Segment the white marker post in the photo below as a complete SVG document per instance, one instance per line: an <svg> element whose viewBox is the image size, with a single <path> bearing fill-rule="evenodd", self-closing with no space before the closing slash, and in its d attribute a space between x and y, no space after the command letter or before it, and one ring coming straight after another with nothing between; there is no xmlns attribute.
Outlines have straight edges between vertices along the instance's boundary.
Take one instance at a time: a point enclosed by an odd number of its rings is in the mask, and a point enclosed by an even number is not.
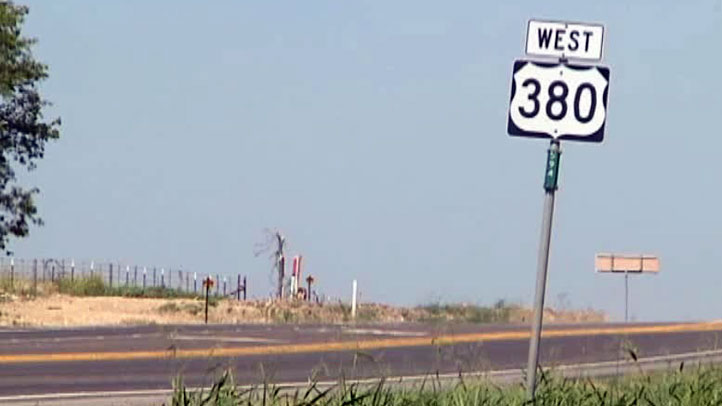
<svg viewBox="0 0 722 406"><path fill-rule="evenodd" d="M357 280L353 280L352 287L352 302L351 315L354 320L356 318L357 306Z"/></svg>

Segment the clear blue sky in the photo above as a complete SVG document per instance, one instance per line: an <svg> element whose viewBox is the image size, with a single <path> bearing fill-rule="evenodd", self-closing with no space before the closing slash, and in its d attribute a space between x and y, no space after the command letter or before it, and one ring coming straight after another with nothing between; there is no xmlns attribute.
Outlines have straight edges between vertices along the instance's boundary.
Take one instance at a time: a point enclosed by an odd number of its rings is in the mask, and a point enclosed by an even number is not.
<svg viewBox="0 0 722 406"><path fill-rule="evenodd" d="M341 1L296 2L94 1L32 1L25 33L39 38L35 55L50 66L50 77L43 85L44 95L55 103L49 114L63 117L62 139L49 147L46 159L23 182L40 187L39 206L47 225L33 229L30 238L12 244L18 256L109 259L209 272L248 273L253 296L265 296L272 290L268 257L254 257L254 245L264 240L264 228L280 228L288 237L290 254L301 253L324 294L349 297L352 279L357 278L365 300L414 305L435 300L489 304L500 298L531 303L543 196L542 186L546 141L506 136L506 114L513 60L524 56L525 23L532 17L605 23L607 30L604 63L612 68L607 135L602 145L564 143L547 300L553 306L564 293L572 306L604 309L617 319L623 316L623 278L593 273L593 256L600 251L659 254L662 273L632 278L632 315L641 320L714 318L722 316L722 180L722 130L718 127L722 109L722 0L678 1L361 2Z"/></svg>

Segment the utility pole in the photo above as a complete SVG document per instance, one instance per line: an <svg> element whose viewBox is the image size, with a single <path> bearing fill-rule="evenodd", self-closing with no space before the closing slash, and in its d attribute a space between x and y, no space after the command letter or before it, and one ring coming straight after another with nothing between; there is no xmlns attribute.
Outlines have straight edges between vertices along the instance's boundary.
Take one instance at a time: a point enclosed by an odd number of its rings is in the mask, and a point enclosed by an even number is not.
<svg viewBox="0 0 722 406"><path fill-rule="evenodd" d="M276 264L278 272L278 279L277 296L281 301L284 297L284 291L285 269L285 256L284 252L285 244L285 237L277 231L275 235L277 241L276 260Z"/></svg>
<svg viewBox="0 0 722 406"><path fill-rule="evenodd" d="M247 298L247 280L245 275L243 278L243 300L245 301Z"/></svg>

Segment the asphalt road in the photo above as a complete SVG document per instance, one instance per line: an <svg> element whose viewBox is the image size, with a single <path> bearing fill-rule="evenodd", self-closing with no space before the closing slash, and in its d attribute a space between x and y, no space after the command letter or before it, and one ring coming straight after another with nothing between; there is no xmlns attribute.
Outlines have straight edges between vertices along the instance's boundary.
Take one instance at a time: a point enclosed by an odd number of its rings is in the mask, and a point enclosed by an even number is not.
<svg viewBox="0 0 722 406"><path fill-rule="evenodd" d="M173 377L181 374L190 387L208 386L215 374L232 367L238 384L258 384L266 380L277 383L303 382L309 379L335 380L342 376L351 379L384 376L403 376L517 369L525 367L530 327L459 324L434 325L405 324L380 326L282 325L158 326L69 329L0 329L0 401L11 396L67 393L169 389ZM722 323L669 324L604 324L550 325L545 328L541 351L542 365L549 366L612 361L630 357L627 349L632 349L639 358L719 349L722 336Z"/></svg>

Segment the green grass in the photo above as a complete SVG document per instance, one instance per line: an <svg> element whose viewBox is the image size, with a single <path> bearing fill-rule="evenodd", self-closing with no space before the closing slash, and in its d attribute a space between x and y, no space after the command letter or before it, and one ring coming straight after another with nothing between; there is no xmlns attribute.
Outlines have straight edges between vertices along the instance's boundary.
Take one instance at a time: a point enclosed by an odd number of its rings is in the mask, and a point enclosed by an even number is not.
<svg viewBox="0 0 722 406"><path fill-rule="evenodd" d="M431 377L423 383L412 388L407 388L389 385L383 380L371 385L346 384L343 380L333 387L322 389L312 382L304 389L286 390L278 386L267 384L252 388L241 388L235 385L232 374L227 372L217 378L209 389L192 391L186 388L181 377L175 379L171 404L175 406L226 405L293 406L379 406L383 405L396 406L464 406L468 405L511 406L533 405L542 406L625 406L629 405L646 406L676 405L681 406L722 405L722 367L697 367L690 371L683 371L681 365L679 371L602 380L586 380L568 379L546 375L540 381L535 402L528 402L524 388L520 385L499 386L481 379L461 380L445 385Z"/></svg>
<svg viewBox="0 0 722 406"><path fill-rule="evenodd" d="M11 283L8 277L0 277L0 293L8 293L23 296L42 296L54 293L61 293L73 296L112 296L146 298L200 298L201 296L192 292L185 292L180 290L161 287L141 287L120 285L120 286L109 286L100 275L81 275L71 279L67 277L51 281L37 281L37 289L34 285L33 281L23 277L15 277ZM218 301L216 297L211 297L209 301Z"/></svg>

